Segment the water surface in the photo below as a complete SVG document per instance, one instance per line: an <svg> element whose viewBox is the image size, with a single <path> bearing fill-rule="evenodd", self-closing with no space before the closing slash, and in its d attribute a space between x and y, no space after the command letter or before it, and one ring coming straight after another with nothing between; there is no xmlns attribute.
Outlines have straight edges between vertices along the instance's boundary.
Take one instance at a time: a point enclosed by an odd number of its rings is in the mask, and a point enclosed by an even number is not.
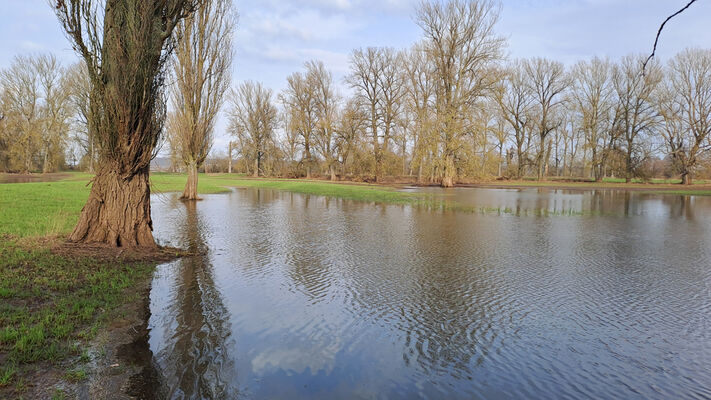
<svg viewBox="0 0 711 400"><path fill-rule="evenodd" d="M167 398L319 399L350 398L445 398L452 399L531 398L625 398L629 399L710 398L711 388L711 198L608 191L577 192L541 189L457 189L444 192L446 199L490 210L482 213L436 211L409 206L372 204L253 188L208 197L194 205L184 204L171 194L152 197L156 236L162 243L191 249L198 255L158 267L151 295L150 343Z"/></svg>

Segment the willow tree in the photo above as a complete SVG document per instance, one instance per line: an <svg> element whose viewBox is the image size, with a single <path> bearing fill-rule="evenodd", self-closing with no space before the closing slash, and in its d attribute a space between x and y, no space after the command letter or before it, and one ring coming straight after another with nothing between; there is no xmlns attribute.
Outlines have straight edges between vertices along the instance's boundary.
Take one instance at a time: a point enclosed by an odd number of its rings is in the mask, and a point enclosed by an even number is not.
<svg viewBox="0 0 711 400"><path fill-rule="evenodd" d="M177 43L174 62L175 88L172 92L173 111L170 116L169 131L170 139L187 169L188 179L181 199L197 200L198 170L204 162L212 146L215 121L230 83L230 69L233 55L232 48L232 37L235 21L231 0L206 0L193 14L179 23L176 30Z"/></svg>
<svg viewBox="0 0 711 400"><path fill-rule="evenodd" d="M149 166L162 131L165 114L163 91L166 64L173 48L173 32L178 23L193 12L203 0L58 0L52 2L57 16L73 46L86 64L91 83L90 106L90 127L99 148L99 160L89 198L70 237L71 242L102 243L120 247L139 247L154 248L150 203Z"/></svg>
<svg viewBox="0 0 711 400"><path fill-rule="evenodd" d="M493 88L497 77L492 72L495 62L501 58L504 39L496 35L494 28L499 18L500 7L492 0L452 0L445 2L429 0L421 3L415 19L424 33L424 48L433 67L436 128L441 156L442 177L441 187L453 187L456 171L455 162L464 147L464 139L469 130L467 118L472 112L477 102Z"/></svg>

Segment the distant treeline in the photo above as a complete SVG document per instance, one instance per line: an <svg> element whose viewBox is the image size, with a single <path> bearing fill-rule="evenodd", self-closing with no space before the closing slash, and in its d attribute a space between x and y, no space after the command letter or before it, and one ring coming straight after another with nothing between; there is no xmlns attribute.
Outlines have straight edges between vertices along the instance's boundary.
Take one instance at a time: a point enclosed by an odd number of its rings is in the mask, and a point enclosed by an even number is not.
<svg viewBox="0 0 711 400"><path fill-rule="evenodd" d="M86 117L89 104L88 97L88 81L82 65L78 63L67 68L61 65L53 55L44 54L28 56L16 56L6 70L0 70L0 172L53 172L78 163L82 159L86 168L90 168L89 156L92 152L92 144L88 137Z"/></svg>
<svg viewBox="0 0 711 400"><path fill-rule="evenodd" d="M345 82L352 90L352 96L344 97L337 89L332 75L319 60L306 63L304 69L287 77L287 89L276 95L256 82L245 82L232 92L229 110L230 132L235 138L237 170L255 175L308 176L315 174L337 177L377 180L387 176L410 176L426 182L437 182L449 187L455 180L491 177L553 176L649 178L655 176L679 176L688 183L692 176L709 176L711 135L711 50L685 49L664 66L654 61L643 67L645 56L632 54L616 61L595 57L566 68L562 63L544 58L505 60L502 53L507 41L493 33L500 9L493 1L451 1L422 3L415 18L424 35L411 49L371 48L354 50L350 57L350 72Z"/></svg>
<svg viewBox="0 0 711 400"><path fill-rule="evenodd" d="M653 60L645 66L643 55L630 55L617 60L595 57L569 66L544 58L505 60L506 40L494 33L501 8L493 1L424 2L419 6L414 20L422 29L422 38L409 49L377 48L356 49L350 55L350 71L344 82L350 94L340 93L334 77L321 60L313 60L287 78L287 88L278 94L256 82L246 81L228 90L226 113L232 138L229 149L213 149L212 155L229 153L229 157L208 157L204 169L236 171L261 176L307 177L319 175L337 179L378 180L399 175L449 186L458 181L493 177L570 176L600 179L611 176L629 178L680 177L686 182L711 174L711 49L686 49L663 65ZM15 57L10 67L0 73L0 170L19 172L56 170L72 164L91 170L96 153L87 128L89 82L79 64L64 69L51 55ZM175 170L186 166L170 122L177 114L169 113L167 144Z"/></svg>

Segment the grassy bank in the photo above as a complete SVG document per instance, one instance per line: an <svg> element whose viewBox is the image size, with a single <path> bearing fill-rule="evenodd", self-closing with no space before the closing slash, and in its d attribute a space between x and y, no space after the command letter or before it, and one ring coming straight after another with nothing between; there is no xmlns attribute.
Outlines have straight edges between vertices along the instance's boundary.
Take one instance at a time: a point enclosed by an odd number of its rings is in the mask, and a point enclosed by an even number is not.
<svg viewBox="0 0 711 400"><path fill-rule="evenodd" d="M129 263L113 260L98 260L94 257L70 257L53 253L48 242L4 236L0 240L0 398L20 398L28 390L58 381L77 382L87 378L85 365L90 360L86 345L109 318L121 317L114 310L123 305L140 299L141 294L133 288L150 277L153 267L147 263Z"/></svg>

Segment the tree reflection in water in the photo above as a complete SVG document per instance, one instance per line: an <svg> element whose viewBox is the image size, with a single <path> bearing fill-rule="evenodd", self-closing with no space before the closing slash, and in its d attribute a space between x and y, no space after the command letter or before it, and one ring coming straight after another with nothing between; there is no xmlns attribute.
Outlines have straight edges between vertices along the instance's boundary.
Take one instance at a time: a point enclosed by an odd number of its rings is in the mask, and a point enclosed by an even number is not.
<svg viewBox="0 0 711 400"><path fill-rule="evenodd" d="M175 328L165 346L156 356L159 372L162 376L163 390L167 398L200 398L221 399L235 398L238 392L233 382L235 375L233 361L227 353L232 345L228 311L225 307L220 292L215 286L213 269L205 237L205 231L198 212L196 202L185 202L185 212L181 227L175 230L181 235L182 245L195 255L181 259L175 263L176 273L174 300L171 311L175 318Z"/></svg>

